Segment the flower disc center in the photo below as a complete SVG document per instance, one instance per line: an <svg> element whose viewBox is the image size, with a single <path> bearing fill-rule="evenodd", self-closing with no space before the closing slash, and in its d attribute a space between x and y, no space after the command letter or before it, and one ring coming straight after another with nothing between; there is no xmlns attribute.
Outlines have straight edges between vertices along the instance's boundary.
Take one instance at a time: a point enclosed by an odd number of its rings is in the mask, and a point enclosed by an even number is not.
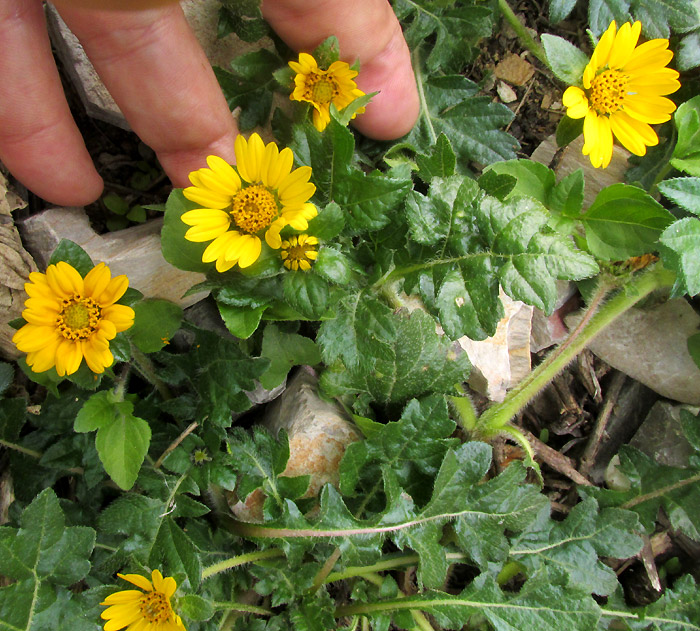
<svg viewBox="0 0 700 631"><path fill-rule="evenodd" d="M101 318L101 309L92 298L83 298L79 296L75 296L71 299L64 299L62 302L62 307L57 320L57 328L64 338L70 340L76 340L87 339L96 331Z"/></svg>
<svg viewBox="0 0 700 631"><path fill-rule="evenodd" d="M139 604L139 610L143 617L151 623L162 623L167 621L170 617L171 609L169 601L164 594L153 591L145 594L141 597Z"/></svg>
<svg viewBox="0 0 700 631"><path fill-rule="evenodd" d="M278 205L272 193L264 185L256 184L240 190L234 197L231 212L234 222L240 230L250 234L254 234L270 225L278 215Z"/></svg>
<svg viewBox="0 0 700 631"><path fill-rule="evenodd" d="M591 82L590 105L599 114L611 114L621 109L622 104L627 93L627 85L629 81L629 76L617 70L608 69L596 76Z"/></svg>
<svg viewBox="0 0 700 631"><path fill-rule="evenodd" d="M338 93L338 88L335 82L326 76L319 75L313 85L311 92L311 100L320 104L328 104Z"/></svg>

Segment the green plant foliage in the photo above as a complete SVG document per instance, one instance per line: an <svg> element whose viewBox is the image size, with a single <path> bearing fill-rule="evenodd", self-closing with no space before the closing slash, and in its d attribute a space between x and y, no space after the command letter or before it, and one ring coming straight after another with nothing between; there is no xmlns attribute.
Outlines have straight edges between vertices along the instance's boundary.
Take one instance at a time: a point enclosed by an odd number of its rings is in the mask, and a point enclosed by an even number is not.
<svg viewBox="0 0 700 631"><path fill-rule="evenodd" d="M575 46L566 40L555 35L544 34L541 39L552 71L559 80L569 85L581 85L583 72L589 61L588 56Z"/></svg>
<svg viewBox="0 0 700 631"><path fill-rule="evenodd" d="M286 333L273 324L268 324L264 329L261 356L266 357L270 360L270 365L266 372L260 377L261 384L267 389L272 389L281 384L292 367L296 365L314 365L320 363L321 359L320 352L313 340L295 333Z"/></svg>
<svg viewBox="0 0 700 631"><path fill-rule="evenodd" d="M164 347L175 332L179 329L183 315L182 308L177 305L166 300L156 299L142 300L134 306L135 316L134 324L128 331L128 336L139 349L146 353L156 352Z"/></svg>
<svg viewBox="0 0 700 631"><path fill-rule="evenodd" d="M696 177L700 176L700 128L700 95L680 105L674 115L674 121L679 135L673 152L673 157L670 162L677 169Z"/></svg>
<svg viewBox="0 0 700 631"><path fill-rule="evenodd" d="M50 489L46 489L36 497L21 515L19 528L7 526L0 527L0 573L16 582L0 588L0 628L11 630L40 628L33 622L35 618L46 612L59 598L67 601L66 587L78 582L87 575L91 567L90 558L95 542L95 531L91 528L76 526L66 527L65 517L54 492Z"/></svg>
<svg viewBox="0 0 700 631"><path fill-rule="evenodd" d="M427 75L417 72L417 76L423 97L420 116L416 125L406 138L405 143L415 151L420 152L419 148L435 144L440 134L444 134L449 140L459 163L477 162L483 164L489 164L495 161L513 159L519 146L517 140L499 128L511 122L513 116L509 109L501 104L492 103L488 97L477 96L478 85L460 75L447 75L443 76ZM469 125L462 124L466 120L470 121Z"/></svg>
<svg viewBox="0 0 700 631"><path fill-rule="evenodd" d="M491 34L495 18L494 13L491 8L473 0L462 2L458 4L431 0L399 0L394 7L397 15L403 24L405 37L412 49L418 49L430 36L434 37L434 41L425 61L428 71L459 72L474 56L478 42Z"/></svg>

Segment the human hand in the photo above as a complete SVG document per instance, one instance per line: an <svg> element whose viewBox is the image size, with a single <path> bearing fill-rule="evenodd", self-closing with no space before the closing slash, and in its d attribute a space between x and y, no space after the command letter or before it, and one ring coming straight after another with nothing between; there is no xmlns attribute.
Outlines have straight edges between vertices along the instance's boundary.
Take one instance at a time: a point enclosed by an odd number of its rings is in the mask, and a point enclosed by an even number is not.
<svg viewBox="0 0 700 631"><path fill-rule="evenodd" d="M142 10L110 10L103 7L125 7L131 0L60 0L56 3L63 18L81 42L95 68L135 132L155 151L161 164L175 186L187 186L189 172L201 166L206 155L216 154L233 163L236 126L206 57L189 27L179 6L168 0L137 0ZM0 6L0 37L5 52L0 58L0 159L15 176L39 196L58 205L83 205L94 201L102 192L102 181L94 167L66 103L50 49L40 0L5 0ZM381 91L355 124L362 133L383 140L406 134L417 118L418 100L407 49L396 18L386 0L361 0L351 6L341 0L325 0L311 8L298 0L271 0L263 6L264 15L285 41L298 50L310 50L332 33L339 38L343 58L351 62L358 57L363 67L357 86L366 92Z"/></svg>

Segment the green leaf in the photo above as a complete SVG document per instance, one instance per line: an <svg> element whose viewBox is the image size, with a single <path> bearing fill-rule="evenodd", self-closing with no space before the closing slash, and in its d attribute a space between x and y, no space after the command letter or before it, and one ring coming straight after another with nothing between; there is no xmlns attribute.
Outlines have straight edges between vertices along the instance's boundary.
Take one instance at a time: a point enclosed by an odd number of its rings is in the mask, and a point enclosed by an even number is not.
<svg viewBox="0 0 700 631"><path fill-rule="evenodd" d="M499 128L508 124L514 118L512 113L504 104L492 103L490 97L476 96L479 90L477 85L464 77L455 75L426 77L418 71L417 76L423 97L419 119L405 142L414 147L419 148L435 144L440 134L445 134L450 140L458 164L466 164L473 161L486 165L499 161L513 159L519 144L515 138ZM469 126L463 123L469 119Z"/></svg>
<svg viewBox="0 0 700 631"><path fill-rule="evenodd" d="M693 176L700 177L700 95L680 105L674 115L674 120L678 133L678 137L671 162L674 167Z"/></svg>
<svg viewBox="0 0 700 631"><path fill-rule="evenodd" d="M230 109L241 108L239 119L239 129L244 132L267 123L272 105L272 96L276 82L273 74L283 63L279 57L268 49L264 48L238 56L231 64L231 72L215 66L214 71L221 87Z"/></svg>
<svg viewBox="0 0 700 631"><path fill-rule="evenodd" d="M580 218L585 227L588 246L593 255L604 260L622 260L654 251L660 234L673 220L673 216L642 189L623 184L613 184L600 192L590 207Z"/></svg>
<svg viewBox="0 0 700 631"><path fill-rule="evenodd" d="M492 196L502 201L507 198L517 183L517 178L506 174L500 175L492 170L485 170L478 180L479 187L487 194Z"/></svg>
<svg viewBox="0 0 700 631"><path fill-rule="evenodd" d="M638 553L642 546L642 540L636 533L639 528L638 518L634 513L614 508L603 509L599 513L597 502L590 498L575 506L563 522L556 522L550 519L544 522L537 522L512 543L510 556L525 566L531 575L545 565L549 570L551 576L561 576L565 584L588 593L593 593L603 596L610 595L618 586L616 574L599 560L598 556L613 556L617 558L629 558Z"/></svg>
<svg viewBox="0 0 700 631"><path fill-rule="evenodd" d="M686 35L680 42L677 49L676 62L678 70L682 72L687 71L700 66L700 29Z"/></svg>
<svg viewBox="0 0 700 631"><path fill-rule="evenodd" d="M672 292L673 296L689 295L694 296L700 292L700 219L693 217L687 217L674 222L663 231L659 238L659 248L665 266L676 272L677 277Z"/></svg>
<svg viewBox="0 0 700 631"><path fill-rule="evenodd" d="M376 346L377 354L372 353L363 363L361 369L328 370L321 376L321 384L324 390L332 394L351 393L368 393L377 403L401 402L428 392L449 392L455 383L465 379L470 368L466 354L456 355L451 346L451 342L436 333L434 319L418 309L408 316L404 312L393 316L396 337L392 344L380 344ZM370 373L365 368L369 363L373 368Z"/></svg>
<svg viewBox="0 0 700 631"><path fill-rule="evenodd" d="M385 304L371 295L362 291L345 297L338 305L335 318L322 322L317 339L323 359L328 365L340 358L349 369L356 369L362 364L364 370L370 370L372 359L395 341L396 327L391 309Z"/></svg>
<svg viewBox="0 0 700 631"><path fill-rule="evenodd" d="M547 204L550 193L555 186L556 179L553 171L544 165L528 159L520 159L501 162L491 165L485 169L485 173L494 172L500 175L509 175L516 178L516 183L510 194L511 197L520 196L531 197L539 201L543 204Z"/></svg>
<svg viewBox="0 0 700 631"><path fill-rule="evenodd" d="M101 424L97 432L95 442L98 453L107 473L117 485L126 490L130 489L135 482L149 446L151 437L151 430L147 421L136 417L131 414L133 407L129 402L122 402L110 420Z"/></svg>
<svg viewBox="0 0 700 631"><path fill-rule="evenodd" d="M174 189L167 199L163 227L161 231L161 244L163 255L167 262L181 270L205 273L213 268L213 264L206 264L202 262L202 255L207 244L190 242L185 239L185 234L190 227L180 220L183 214L198 207L198 205L186 199L182 193L182 189Z"/></svg>
<svg viewBox="0 0 700 631"><path fill-rule="evenodd" d="M0 396L2 396L11 384L14 378L14 370L12 365L4 362L0 362Z"/></svg>
<svg viewBox="0 0 700 631"><path fill-rule="evenodd" d="M92 395L83 405L76 417L74 427L75 432L88 432L93 431L111 422L119 414L130 414L134 406L130 403L118 400L111 390L97 392Z"/></svg>
<svg viewBox="0 0 700 631"><path fill-rule="evenodd" d="M11 631L49 628L39 624L39 615L47 610L53 603L57 594L66 593L54 586L61 585L72 585L86 576L91 567L90 560L95 540L95 530L84 527L65 527L65 518L53 489L44 489L22 512L19 529L7 526L0 527L0 573L16 582L0 589L0 629Z"/></svg>
<svg viewBox="0 0 700 631"><path fill-rule="evenodd" d="M255 358L243 353L235 341L224 339L218 334L195 328L195 340L189 353L182 355L176 355L161 353L158 358L180 380L188 379L198 396L195 420L201 422L205 420L221 427L228 427L232 421L232 413L244 411L250 407L250 401L244 392L256 389L255 380L268 368L268 360L264 358Z"/></svg>
<svg viewBox="0 0 700 631"><path fill-rule="evenodd" d="M266 357L271 361L268 369L259 379L264 388L271 390L282 383L292 367L296 365L315 365L321 362L320 351L313 340L294 333L286 333L282 331L274 324L268 324L264 329L261 356Z"/></svg>
<svg viewBox="0 0 700 631"><path fill-rule="evenodd" d="M329 247L322 247L319 251L317 259L313 266L315 272L330 282L340 285L347 285L353 280L353 269L351 261L339 250Z"/></svg>
<svg viewBox="0 0 700 631"><path fill-rule="evenodd" d="M290 271L285 274L283 285L285 301L295 310L310 319L316 320L322 317L328 306L329 291L327 281L311 271Z"/></svg>
<svg viewBox="0 0 700 631"><path fill-rule="evenodd" d="M259 40L270 32L269 26L262 17L260 3L255 0L246 0L239 3L226 1L219 11L218 28L217 36L220 40L233 32L242 40L251 43Z"/></svg>
<svg viewBox="0 0 700 631"><path fill-rule="evenodd" d="M663 181L659 183L658 188L662 194L682 208L688 211L700 216L700 177L687 177L683 178L674 178Z"/></svg>
<svg viewBox="0 0 700 631"><path fill-rule="evenodd" d="M134 305L135 317L134 324L128 331L129 336L137 347L144 353L154 353L164 347L179 328L183 317L183 311L181 307L169 301L161 299L148 299L141 301Z"/></svg>
<svg viewBox="0 0 700 631"><path fill-rule="evenodd" d="M692 0L632 0L630 10L636 19L642 22L644 35L648 38L670 38L671 32L682 33L698 27L698 9Z"/></svg>
<svg viewBox="0 0 700 631"><path fill-rule="evenodd" d="M197 589L201 578L201 565L199 551L191 539L171 517L166 517L162 522L152 548L148 561L152 567L167 566L174 572L184 572L193 588Z"/></svg>
<svg viewBox="0 0 700 631"><path fill-rule="evenodd" d="M549 194L547 206L551 209L560 212L567 217L577 218L583 206L585 184L583 170L579 169L569 174L556 184Z"/></svg>
<svg viewBox="0 0 700 631"><path fill-rule="evenodd" d="M330 202L321 210L317 216L309 220L307 233L316 237L322 241L328 241L338 236L341 232L345 224L345 217L340 207L334 202Z"/></svg>
<svg viewBox="0 0 700 631"><path fill-rule="evenodd" d="M449 417L444 396L431 395L421 400L413 399L406 405L399 421L379 425L366 440L348 445L340 465L340 489L344 495L352 495L361 479L376 483L380 475L380 467L391 468L397 476L397 482L415 497L424 493L430 479L436 474L448 449L456 445L457 440L450 438L456 425Z"/></svg>
<svg viewBox="0 0 700 631"><path fill-rule="evenodd" d="M186 594L178 598L177 602L178 612L183 616L191 620L202 621L208 620L214 615L215 611L211 602L195 594Z"/></svg>
<svg viewBox="0 0 700 631"><path fill-rule="evenodd" d="M576 4L576 0L550 0L549 5L549 18L552 23L557 23L565 19L571 12Z"/></svg>
<svg viewBox="0 0 700 631"><path fill-rule="evenodd" d="M589 61L588 56L578 48L563 38L554 35L546 34L542 34L541 40L551 69L555 76L565 84L576 86L581 84L583 72Z"/></svg>
<svg viewBox="0 0 700 631"><path fill-rule="evenodd" d="M217 302L219 312L228 330L236 337L243 339L247 339L256 331L264 313L268 306L266 305L255 308L247 307L237 307L226 304L222 302Z"/></svg>
<svg viewBox="0 0 700 631"><path fill-rule="evenodd" d="M696 333L688 338L687 344L689 353L698 367L700 367L700 333Z"/></svg>
<svg viewBox="0 0 700 631"><path fill-rule="evenodd" d="M630 490L613 490L590 487L578 489L582 495L595 497L601 507L618 507L633 511L638 514L643 527L649 534L654 531L659 508L663 508L673 527L680 530L694 540L700 541L700 473L697 468L682 469L659 464L641 452L629 446L622 446L620 453L620 472L630 480Z"/></svg>
<svg viewBox="0 0 700 631"><path fill-rule="evenodd" d="M19 439L20 432L25 422L26 414L26 401L20 397L8 398L0 399L0 439L6 440L11 442L15 442Z"/></svg>
<svg viewBox="0 0 700 631"><path fill-rule="evenodd" d="M64 261L72 265L83 277L95 266L90 257L78 244L63 238L53 252L49 261L49 265L58 263L60 261Z"/></svg>
<svg viewBox="0 0 700 631"><path fill-rule="evenodd" d="M455 174L456 157L449 140L445 134L441 133L432 147L430 153L426 154L418 154L416 157L416 163L418 167L418 175L424 182L429 183L433 177L447 177Z"/></svg>
<svg viewBox="0 0 700 631"><path fill-rule="evenodd" d="M564 147L580 136L583 132L583 123L584 119L573 119L566 115L564 115L560 120L557 126L556 133L556 141L558 147Z"/></svg>
<svg viewBox="0 0 700 631"><path fill-rule="evenodd" d="M588 7L588 22L591 30L596 36L600 36L609 26L613 18L620 25L629 20L629 16L630 0L589 0Z"/></svg>
<svg viewBox="0 0 700 631"><path fill-rule="evenodd" d="M115 193L111 192L106 194L102 197L102 202L108 210L118 215L126 215L129 211L129 205L124 198Z"/></svg>
<svg viewBox="0 0 700 631"><path fill-rule="evenodd" d="M428 0L398 0L394 5L394 10L404 26L404 35L411 50L415 50L425 44L426 40L434 37L435 41L430 45L425 64L430 74L440 70L444 72L461 72L466 64L476 55L477 47L480 40L491 35L495 17L490 9L472 0L457 4L444 2L443 6L450 4L454 5L440 9L437 3Z"/></svg>

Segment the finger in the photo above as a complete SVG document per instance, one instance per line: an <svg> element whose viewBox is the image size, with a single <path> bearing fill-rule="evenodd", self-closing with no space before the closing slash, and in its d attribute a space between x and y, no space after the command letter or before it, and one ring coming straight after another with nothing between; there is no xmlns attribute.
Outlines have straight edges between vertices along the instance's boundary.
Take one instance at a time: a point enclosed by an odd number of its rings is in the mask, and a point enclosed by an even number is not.
<svg viewBox="0 0 700 631"><path fill-rule="evenodd" d="M32 0L4 0L0 5L0 39L3 51L0 57L0 159L19 181L42 198L55 204L68 206L88 204L98 198L102 190L102 181L95 169L67 105L50 49L41 2Z"/></svg>
<svg viewBox="0 0 700 631"><path fill-rule="evenodd" d="M63 6L61 13L68 26L77 36L98 73L134 130L144 142L154 149L163 168L176 186L187 186L189 172L203 166L207 155L216 154L229 161L234 161L234 142L237 131L230 111L206 56L188 25L178 4L132 12L85 9Z"/></svg>
<svg viewBox="0 0 700 631"><path fill-rule="evenodd" d="M359 88L367 93L379 91L363 114L354 123L357 129L366 135L378 139L391 139L399 137L409 132L418 117L419 101L408 49L399 24L387 0L322 0L316 3L305 0L263 0L263 14L272 27L287 44L298 51L310 51L330 35L338 37L342 58L350 63L359 58L361 68L356 80Z"/></svg>

